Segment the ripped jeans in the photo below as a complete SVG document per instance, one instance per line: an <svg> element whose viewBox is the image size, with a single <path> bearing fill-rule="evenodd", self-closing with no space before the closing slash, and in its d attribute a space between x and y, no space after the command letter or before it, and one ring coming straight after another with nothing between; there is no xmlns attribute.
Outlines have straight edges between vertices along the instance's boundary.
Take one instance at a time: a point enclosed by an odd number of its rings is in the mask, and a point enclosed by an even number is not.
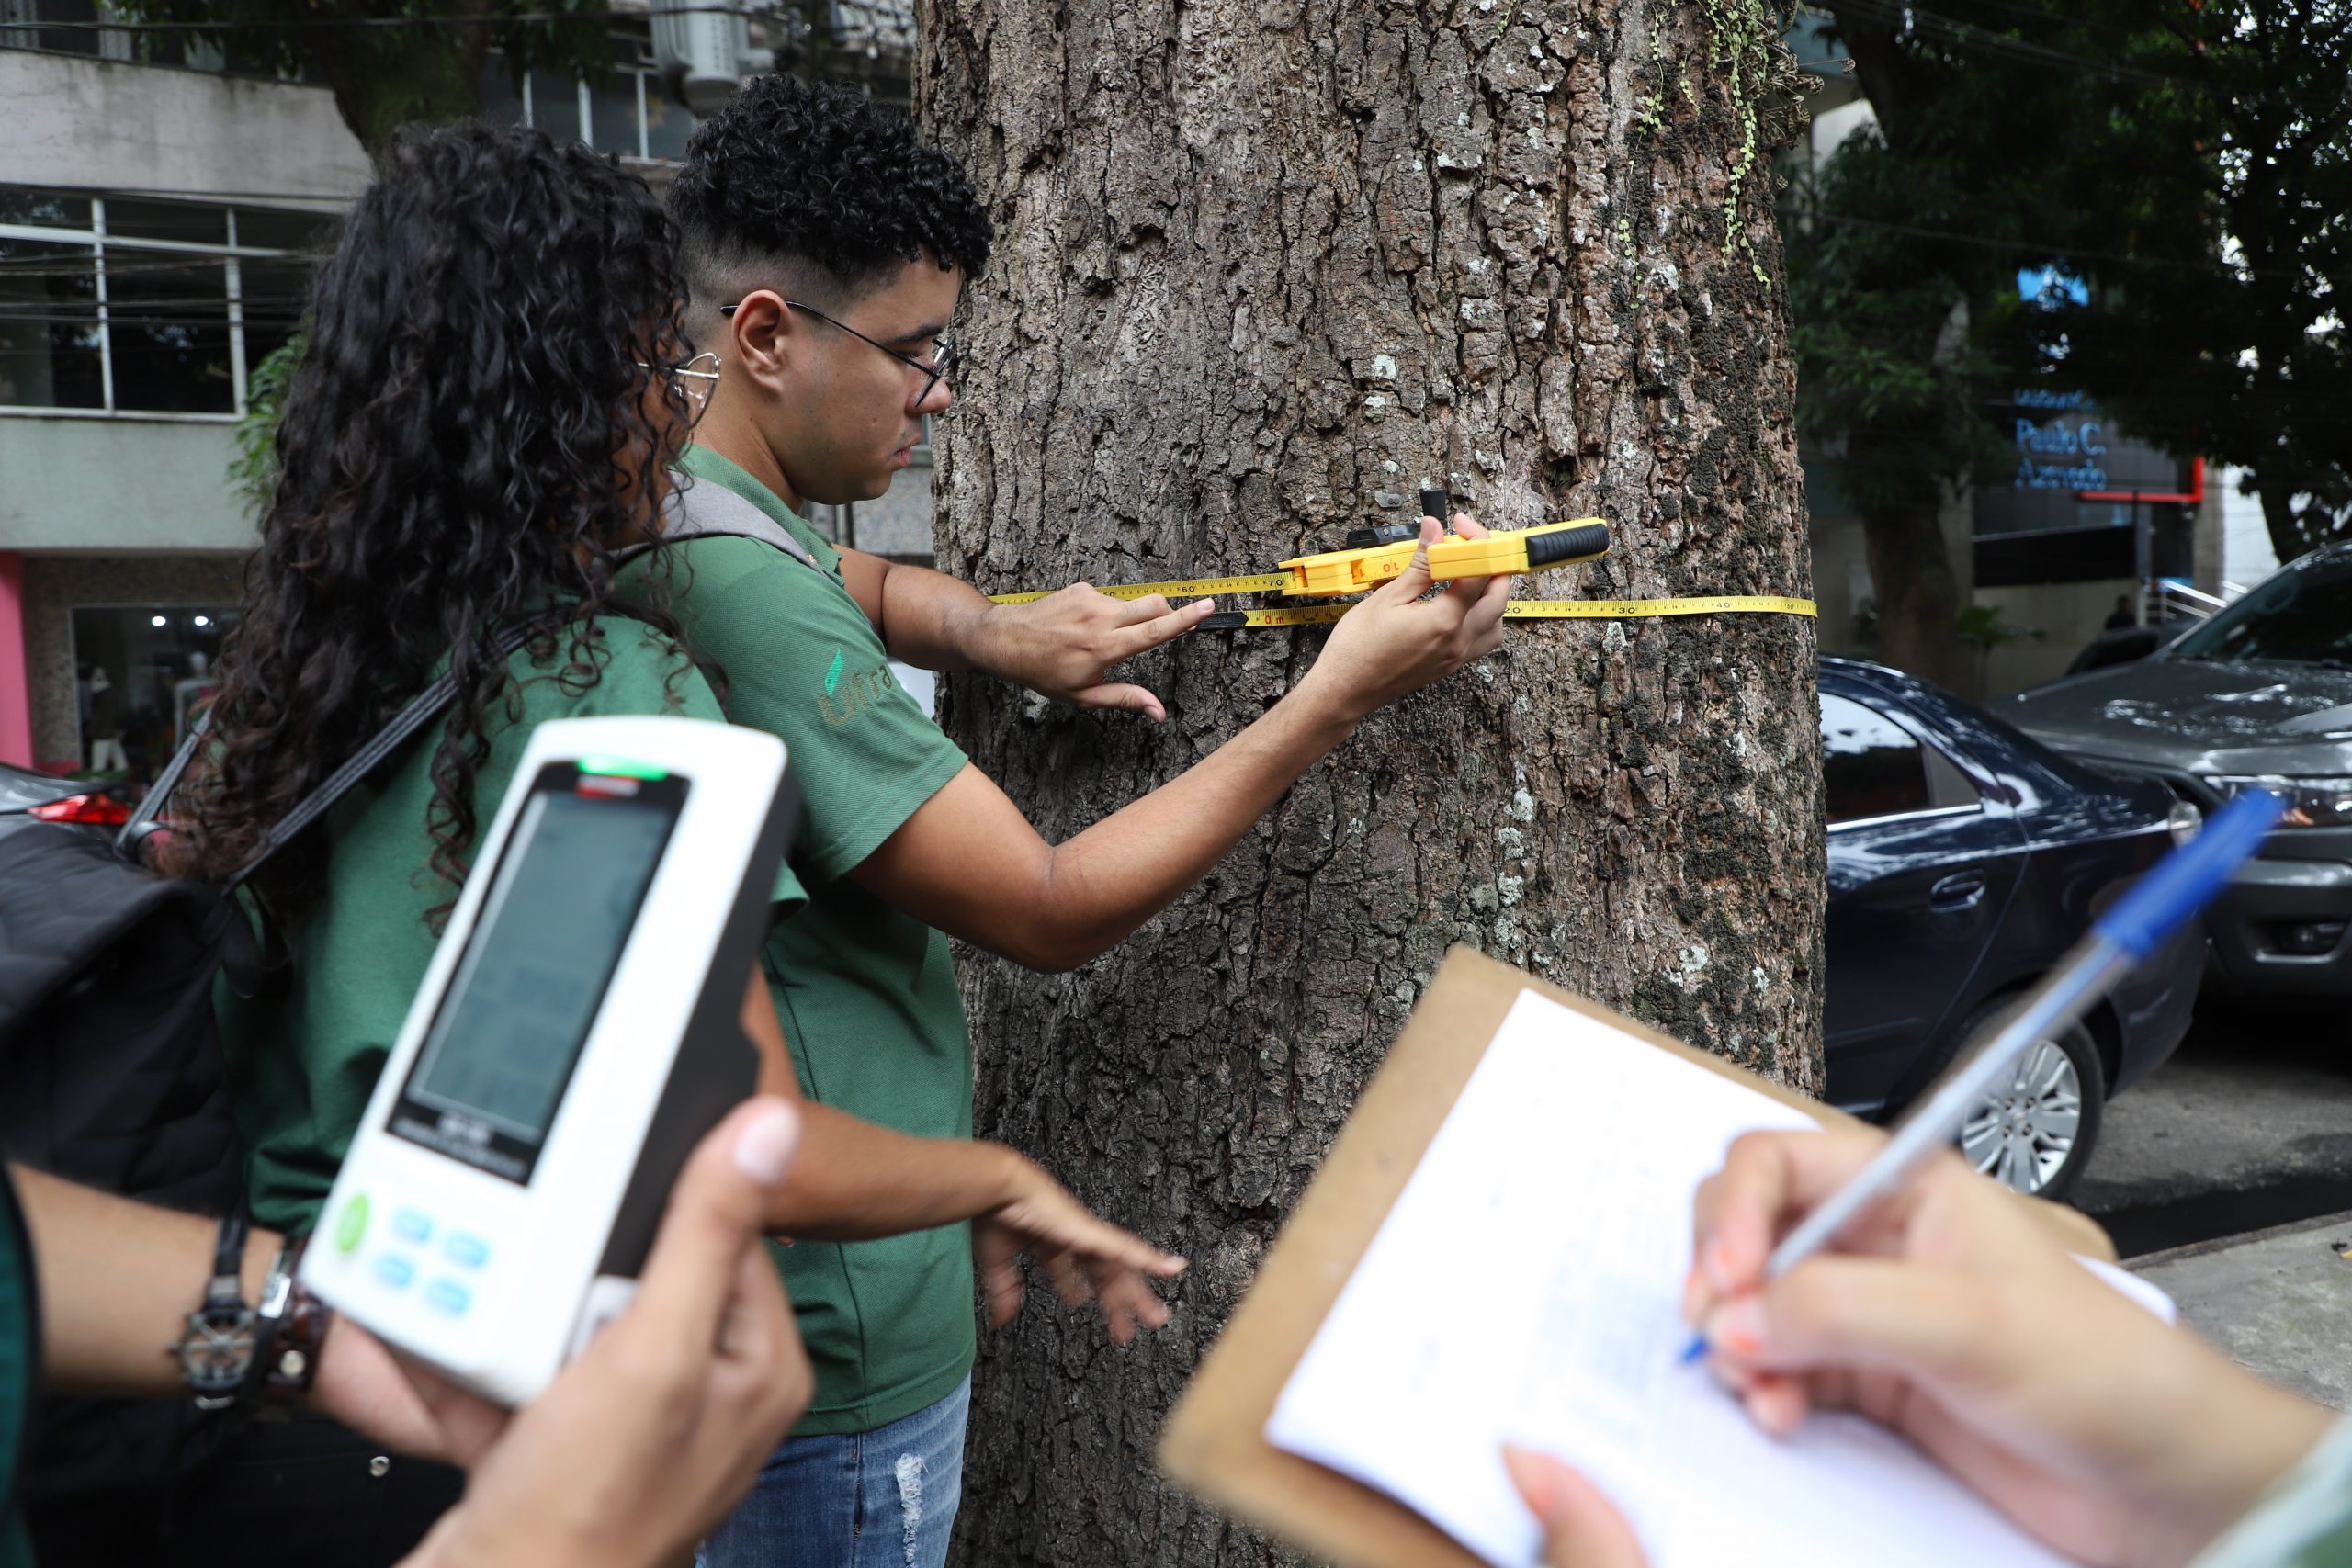
<svg viewBox="0 0 2352 1568"><path fill-rule="evenodd" d="M769 1457L750 1494L697 1550L696 1568L944 1568L960 1494L963 1445L970 1388L969 1380L936 1404L888 1426L862 1434L787 1438Z"/></svg>

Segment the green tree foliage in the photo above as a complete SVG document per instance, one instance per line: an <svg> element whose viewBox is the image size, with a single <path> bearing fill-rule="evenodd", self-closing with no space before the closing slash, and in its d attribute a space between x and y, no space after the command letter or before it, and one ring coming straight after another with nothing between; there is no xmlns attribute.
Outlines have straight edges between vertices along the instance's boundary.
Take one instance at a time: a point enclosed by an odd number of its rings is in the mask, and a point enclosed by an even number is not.
<svg viewBox="0 0 2352 1568"><path fill-rule="evenodd" d="M1919 216L1918 188L1876 127L1851 137L1818 173L1802 174L1782 195L1801 433L1828 457L1838 485L1862 525L1876 599L1879 654L1898 666L1947 684L1956 682L1958 590L1939 515L1951 488L1971 478L1980 461L1998 456L1976 404L1988 373L1970 326L1994 283L1981 256L1950 247L1927 247L1899 226Z"/></svg>
<svg viewBox="0 0 2352 1568"><path fill-rule="evenodd" d="M2090 308L2028 321L2029 330L2063 361L2068 378L2107 404L2133 433L2184 455L2198 453L2247 469L2279 559L2352 535L2352 0L2204 0L2203 5L2092 0L2070 11L2081 51L2115 63L2115 73L2085 82L2090 108L2064 161L2074 221L2057 260L2093 285Z"/></svg>
<svg viewBox="0 0 2352 1568"><path fill-rule="evenodd" d="M480 112L481 70L490 50L498 49L515 77L537 66L562 75L602 82L613 70L605 0L400 0L388 6L369 0L119 0L113 9L123 20L203 25L204 36L270 70L312 73L333 90L342 118L373 156L399 126L415 120L449 121Z"/></svg>
<svg viewBox="0 0 2352 1568"><path fill-rule="evenodd" d="M1891 0L1835 0L1836 33L1878 118L1783 195L1803 430L1827 454L1866 530L1885 656L1931 677L1953 667L1959 611L1935 510L1947 486L1978 474L2002 449L1984 412L2012 386L2038 382L2090 392L2142 439L2249 469L2283 559L2352 526L2352 348L2341 321L2352 245L2352 0L1939 0L1932 10ZM2030 310L2016 297L2018 268L2052 266L2090 287L2088 308Z"/></svg>
<svg viewBox="0 0 2352 1568"><path fill-rule="evenodd" d="M1958 626L1962 604L1939 513L1956 488L2007 459L1986 406L2001 398L2020 357L2016 270L2052 197L2039 173L2048 144L2075 111L2064 80L2016 72L1969 51L1933 50L1838 8L1838 30L1853 52L1877 121L1845 139L1817 170L1799 169L1781 198L1799 374L1799 427L1828 457L1863 529L1876 601L1880 656L1942 683L1965 683Z"/></svg>
<svg viewBox="0 0 2352 1568"><path fill-rule="evenodd" d="M257 516L266 510L277 480L276 437L287 389L307 347L307 337L299 332L262 359L247 377L246 410L234 430L235 453L228 468L230 482Z"/></svg>

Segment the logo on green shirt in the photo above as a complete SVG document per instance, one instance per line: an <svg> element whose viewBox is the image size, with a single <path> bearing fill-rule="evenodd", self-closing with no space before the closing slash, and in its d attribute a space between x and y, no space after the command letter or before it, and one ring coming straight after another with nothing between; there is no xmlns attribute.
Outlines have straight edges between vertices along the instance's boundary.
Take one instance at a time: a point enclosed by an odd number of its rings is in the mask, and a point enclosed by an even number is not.
<svg viewBox="0 0 2352 1568"><path fill-rule="evenodd" d="M868 670L844 674L844 654L838 649L827 672L824 693L820 696L820 708L829 726L838 728L847 724L861 712L876 704L896 688L896 682L886 659Z"/></svg>

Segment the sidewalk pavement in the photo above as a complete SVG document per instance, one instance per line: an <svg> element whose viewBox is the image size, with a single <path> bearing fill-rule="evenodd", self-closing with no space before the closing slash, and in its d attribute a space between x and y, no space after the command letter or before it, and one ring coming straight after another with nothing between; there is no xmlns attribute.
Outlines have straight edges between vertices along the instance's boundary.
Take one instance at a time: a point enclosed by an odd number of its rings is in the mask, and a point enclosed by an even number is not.
<svg viewBox="0 0 2352 1568"><path fill-rule="evenodd" d="M2352 1211L2134 1258L2125 1267L2175 1298L2182 1322L2261 1376L2340 1410L2352 1410L2352 1259L2338 1255L2352 1248Z"/></svg>

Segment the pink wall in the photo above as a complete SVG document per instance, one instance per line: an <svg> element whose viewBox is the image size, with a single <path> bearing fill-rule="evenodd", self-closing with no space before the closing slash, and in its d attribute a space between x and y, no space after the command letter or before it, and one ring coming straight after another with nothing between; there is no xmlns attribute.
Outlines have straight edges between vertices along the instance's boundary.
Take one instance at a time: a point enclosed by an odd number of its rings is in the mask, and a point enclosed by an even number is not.
<svg viewBox="0 0 2352 1568"><path fill-rule="evenodd" d="M30 718L30 700L23 610L23 565L20 552L0 551L0 761L28 768L33 765Z"/></svg>

